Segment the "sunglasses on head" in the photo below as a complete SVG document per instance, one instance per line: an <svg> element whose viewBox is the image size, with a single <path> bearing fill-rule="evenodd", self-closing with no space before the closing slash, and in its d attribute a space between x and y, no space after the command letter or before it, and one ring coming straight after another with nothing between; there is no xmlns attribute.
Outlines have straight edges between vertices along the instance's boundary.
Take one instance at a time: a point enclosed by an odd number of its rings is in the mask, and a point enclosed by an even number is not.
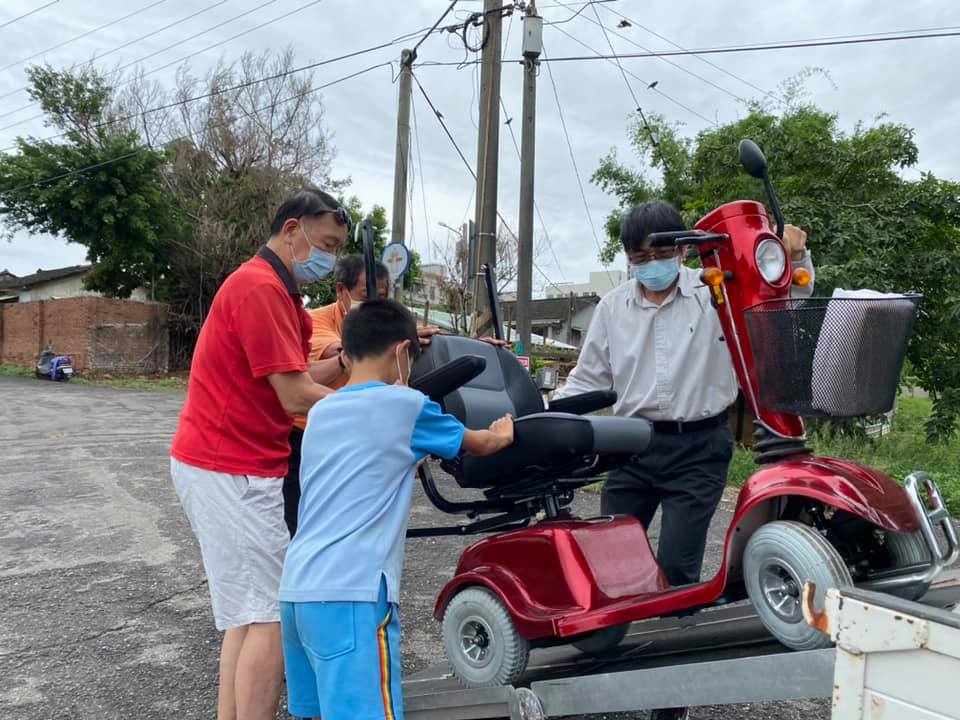
<svg viewBox="0 0 960 720"><path fill-rule="evenodd" d="M352 230L353 224L352 216L341 206L333 210L324 210L319 214L328 213L333 214L338 223L346 226L348 233Z"/></svg>

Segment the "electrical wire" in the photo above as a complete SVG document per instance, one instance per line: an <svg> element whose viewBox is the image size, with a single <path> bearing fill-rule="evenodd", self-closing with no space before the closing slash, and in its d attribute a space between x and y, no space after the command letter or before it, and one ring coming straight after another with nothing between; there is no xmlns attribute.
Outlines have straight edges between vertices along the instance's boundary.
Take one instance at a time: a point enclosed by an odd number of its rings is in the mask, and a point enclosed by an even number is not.
<svg viewBox="0 0 960 720"><path fill-rule="evenodd" d="M145 109L125 116L120 116L94 125L89 129L96 130L135 118L159 112L190 103L259 84L355 57L389 47L403 41L406 37L402 37L390 41L342 55L318 61L267 76L255 79L188 98ZM56 139L66 136L68 131L40 139L40 143ZM16 145L3 148L0 152L5 152L18 147Z"/></svg>
<svg viewBox="0 0 960 720"><path fill-rule="evenodd" d="M421 187L421 197L423 205L423 212L425 228L425 238L426 248L430 248L432 244L430 230L432 226L430 222L428 213L421 147L417 117L416 112L416 103L411 97L411 107L416 151L417 155L418 169Z"/></svg>
<svg viewBox="0 0 960 720"><path fill-rule="evenodd" d="M674 61L664 57L659 57L658 59L713 88L731 97L742 104L748 105L749 101L736 93L694 72ZM607 29L600 18L599 11L593 6L596 21L584 16L584 18L600 27L606 39L612 53L616 53L608 34L612 34L645 51L652 52L649 48L643 46L627 36L612 30Z"/></svg>
<svg viewBox="0 0 960 720"><path fill-rule="evenodd" d="M557 31L565 35L593 53L597 59L603 59L621 69L625 73L630 75L667 100L690 114L698 117L709 124L715 125L717 120L712 120L691 107L683 103L656 87L656 83L652 83L633 73L622 68L621 59L628 56L615 54L607 56L565 30L558 27ZM549 65L550 59L543 58Z"/></svg>
<svg viewBox="0 0 960 720"><path fill-rule="evenodd" d="M73 37L68 40L58 43L38 52L16 61L0 67L0 71L4 71L61 48L133 17L164 3L169 0L157 0L150 4L135 11L127 14ZM0 96L2 98L19 91L19 89Z"/></svg>
<svg viewBox="0 0 960 720"><path fill-rule="evenodd" d="M599 239L586 196L581 176L577 165L573 147L563 112L563 107L559 95L552 69L548 63L547 69L557 107L562 129L577 182L578 189L585 209L592 235L599 253L603 255L603 249ZM611 285L615 285L608 267L608 263L602 263ZM542 47L542 55L546 58L546 48Z"/></svg>
<svg viewBox="0 0 960 720"><path fill-rule="evenodd" d="M444 12L429 30L416 44L412 49L412 54L415 58L418 49L422 44L436 29L443 20L450 12L456 4L458 0L452 0L450 4Z"/></svg>
<svg viewBox="0 0 960 720"><path fill-rule="evenodd" d="M52 1L45 4L1 24L0 25L0 29L4 28L28 17L38 12L59 2L61 0L50 0Z"/></svg>
<svg viewBox="0 0 960 720"><path fill-rule="evenodd" d="M385 62L376 64L314 87L305 92L293 95L283 99L275 101L249 111L239 112L238 117L251 117L256 114L289 102L300 99L319 91L344 82L382 67L392 67L392 62ZM146 146L142 146L138 149L114 158L91 165L79 168L57 175L6 189L0 190L0 195L3 195L38 186L105 166L135 155ZM212 124L207 127L208 130L228 126L236 117L226 122ZM170 141L175 142L191 138L185 135ZM187 104L190 100L185 100L175 104Z"/></svg>
<svg viewBox="0 0 960 720"><path fill-rule="evenodd" d="M765 95L772 96L772 92L756 85L743 77L728 70L706 58L696 55L694 57L701 62L740 82L749 87ZM604 5L604 9L626 21L632 25L640 28L675 47L685 51L689 49L675 42L669 38L638 22L611 7ZM620 35L620 36L627 40L626 36Z"/></svg>
<svg viewBox="0 0 960 720"><path fill-rule="evenodd" d="M155 31L146 34L111 49L95 58L97 60L101 60L105 57L125 48L166 30L188 21L214 8L227 2L229 0L217 0L217 1L197 11L163 27ZM12 111L0 114L0 117L6 117L38 104L37 100L31 102ZM29 121L36 118L32 117L25 120L0 128L1 131ZM22 90L26 89L30 86L24 86L19 89ZM72 71L76 64L70 68Z"/></svg>
<svg viewBox="0 0 960 720"><path fill-rule="evenodd" d="M415 74L411 73L413 79L427 103L430 107L441 126L467 170L476 183L477 175L450 131L442 115L432 101L424 88ZM502 225L513 238L517 240L517 235L512 229L498 208L497 215ZM544 272L534 260L534 266L544 277L549 284L561 290Z"/></svg>

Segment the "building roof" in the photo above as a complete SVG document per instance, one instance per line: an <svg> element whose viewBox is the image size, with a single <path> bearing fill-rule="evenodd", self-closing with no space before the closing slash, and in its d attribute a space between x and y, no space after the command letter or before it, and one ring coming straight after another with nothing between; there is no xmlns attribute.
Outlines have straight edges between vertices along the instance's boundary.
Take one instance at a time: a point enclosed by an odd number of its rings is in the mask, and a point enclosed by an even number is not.
<svg viewBox="0 0 960 720"><path fill-rule="evenodd" d="M16 285L19 280L19 277L5 269L0 272L0 290Z"/></svg>
<svg viewBox="0 0 960 720"><path fill-rule="evenodd" d="M9 289L25 289L48 282L78 275L85 275L90 269L91 265L77 265L47 270L38 269L36 273L21 277L13 276L13 280L5 280L0 273L0 288Z"/></svg>
<svg viewBox="0 0 960 720"><path fill-rule="evenodd" d="M598 295L580 296L536 299L531 302L530 311L530 321L565 321L569 315L575 314L586 308L596 305L601 300ZM501 307L505 314L512 318L515 312L516 301L501 301Z"/></svg>

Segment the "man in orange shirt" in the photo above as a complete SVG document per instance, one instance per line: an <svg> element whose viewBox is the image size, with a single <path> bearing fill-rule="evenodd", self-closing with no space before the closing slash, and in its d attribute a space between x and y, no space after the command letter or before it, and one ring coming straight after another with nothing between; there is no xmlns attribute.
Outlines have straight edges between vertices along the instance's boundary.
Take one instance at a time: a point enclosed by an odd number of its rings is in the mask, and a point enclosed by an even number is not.
<svg viewBox="0 0 960 720"><path fill-rule="evenodd" d="M309 362L317 362L334 358L340 359L341 343L341 330L344 318L351 308L368 300L363 256L357 255L345 255L338 258L334 276L336 284L336 301L330 304L307 312L312 318L313 332L310 342ZM303 432L306 424L306 416L294 416L294 425L289 438L291 451L283 487L285 521L292 537L297 528L297 515L300 495L299 474ZM377 263L377 289L380 299L387 296L388 272L384 265ZM349 379L349 371L341 360L339 377L327 381L326 386L335 390L346 384Z"/></svg>

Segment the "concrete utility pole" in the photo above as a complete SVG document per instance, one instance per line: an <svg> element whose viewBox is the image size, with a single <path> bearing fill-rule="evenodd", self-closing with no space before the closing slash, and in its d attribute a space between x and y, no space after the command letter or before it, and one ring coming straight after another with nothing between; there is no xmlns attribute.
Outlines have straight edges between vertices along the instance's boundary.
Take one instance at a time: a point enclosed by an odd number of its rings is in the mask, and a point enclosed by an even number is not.
<svg viewBox="0 0 960 720"><path fill-rule="evenodd" d="M523 22L524 83L523 88L518 242L518 263L516 317L518 338L526 355L531 351L531 325L534 196L535 154L536 81L539 68L538 58L542 50L542 37L543 19L536 14L535 2L531 2Z"/></svg>
<svg viewBox="0 0 960 720"><path fill-rule="evenodd" d="M404 243L405 235L407 186L409 151L410 121L410 108L412 89L412 74L411 67L416 54L405 48L401 53L399 81L399 93L393 203L391 229L392 241ZM400 299L402 284L402 279L390 284L390 298Z"/></svg>
<svg viewBox="0 0 960 720"><path fill-rule="evenodd" d="M484 0L484 35L486 39L482 52L479 104L479 131L476 198L477 260L474 264L477 273L474 279L475 321L472 325L476 336L493 335L491 314L480 268L485 264L496 267L497 200L499 145L499 129L502 28L501 6L503 0Z"/></svg>

